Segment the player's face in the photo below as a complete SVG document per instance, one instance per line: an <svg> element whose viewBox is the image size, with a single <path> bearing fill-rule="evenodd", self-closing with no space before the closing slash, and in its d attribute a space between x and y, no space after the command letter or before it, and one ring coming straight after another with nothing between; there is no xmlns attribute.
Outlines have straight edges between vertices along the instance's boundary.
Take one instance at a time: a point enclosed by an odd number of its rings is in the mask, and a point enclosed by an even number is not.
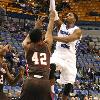
<svg viewBox="0 0 100 100"><path fill-rule="evenodd" d="M75 18L73 13L68 13L66 16L67 23L68 22L70 23L75 22Z"/></svg>

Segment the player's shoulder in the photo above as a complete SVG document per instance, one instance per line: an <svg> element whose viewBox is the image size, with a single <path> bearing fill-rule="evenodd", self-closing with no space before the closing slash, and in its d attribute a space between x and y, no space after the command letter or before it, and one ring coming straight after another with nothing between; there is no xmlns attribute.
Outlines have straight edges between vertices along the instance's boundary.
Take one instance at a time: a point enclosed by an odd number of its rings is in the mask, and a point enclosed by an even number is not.
<svg viewBox="0 0 100 100"><path fill-rule="evenodd" d="M80 33L82 32L81 28L77 26L74 27L75 31L76 31Z"/></svg>

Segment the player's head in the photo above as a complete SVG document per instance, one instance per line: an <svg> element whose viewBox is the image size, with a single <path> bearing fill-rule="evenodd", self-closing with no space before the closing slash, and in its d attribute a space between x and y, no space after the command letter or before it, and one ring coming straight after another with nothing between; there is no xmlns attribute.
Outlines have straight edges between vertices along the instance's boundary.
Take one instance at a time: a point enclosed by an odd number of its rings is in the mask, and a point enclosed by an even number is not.
<svg viewBox="0 0 100 100"><path fill-rule="evenodd" d="M76 23L78 20L78 16L74 13L71 12L71 13L66 14L65 19L66 19L68 23Z"/></svg>
<svg viewBox="0 0 100 100"><path fill-rule="evenodd" d="M35 29L31 31L29 35L31 42L36 43L41 41L42 39L42 31L39 29Z"/></svg>

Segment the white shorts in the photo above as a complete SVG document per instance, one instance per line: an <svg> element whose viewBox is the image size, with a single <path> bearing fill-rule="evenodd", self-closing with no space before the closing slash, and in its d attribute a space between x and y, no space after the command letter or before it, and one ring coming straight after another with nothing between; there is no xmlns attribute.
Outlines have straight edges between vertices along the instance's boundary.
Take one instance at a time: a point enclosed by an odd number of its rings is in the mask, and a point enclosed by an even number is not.
<svg viewBox="0 0 100 100"><path fill-rule="evenodd" d="M74 84L77 72L76 63L77 62L72 62L71 60L67 59L60 58L58 54L54 53L53 54L50 60L50 63L54 63L57 65L55 66L60 66L62 69L60 76L60 79L57 79L57 82L60 84L65 84L69 83Z"/></svg>

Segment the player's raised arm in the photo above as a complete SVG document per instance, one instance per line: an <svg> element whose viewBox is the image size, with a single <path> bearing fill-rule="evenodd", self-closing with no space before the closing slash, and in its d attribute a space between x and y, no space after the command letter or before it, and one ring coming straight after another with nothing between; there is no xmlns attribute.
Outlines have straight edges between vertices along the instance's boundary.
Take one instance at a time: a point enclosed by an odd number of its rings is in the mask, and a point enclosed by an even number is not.
<svg viewBox="0 0 100 100"><path fill-rule="evenodd" d="M56 26L58 27L58 31L59 30L62 23L63 22L59 19L58 12L56 10L55 0L50 0L50 6L49 10L54 10L55 12L55 17L54 22L55 20Z"/></svg>
<svg viewBox="0 0 100 100"><path fill-rule="evenodd" d="M53 39L52 35L54 24L55 12L56 11L51 10L50 12L50 16L49 23L47 29L47 31L45 35L45 38L44 43L45 41L50 49L53 41Z"/></svg>
<svg viewBox="0 0 100 100"><path fill-rule="evenodd" d="M25 50L26 52L31 42L29 35L30 34L28 34L22 43L22 45ZM37 21L35 23L34 29L38 29L36 28L41 29L43 26L43 21L45 18L45 16L42 17L37 19Z"/></svg>

